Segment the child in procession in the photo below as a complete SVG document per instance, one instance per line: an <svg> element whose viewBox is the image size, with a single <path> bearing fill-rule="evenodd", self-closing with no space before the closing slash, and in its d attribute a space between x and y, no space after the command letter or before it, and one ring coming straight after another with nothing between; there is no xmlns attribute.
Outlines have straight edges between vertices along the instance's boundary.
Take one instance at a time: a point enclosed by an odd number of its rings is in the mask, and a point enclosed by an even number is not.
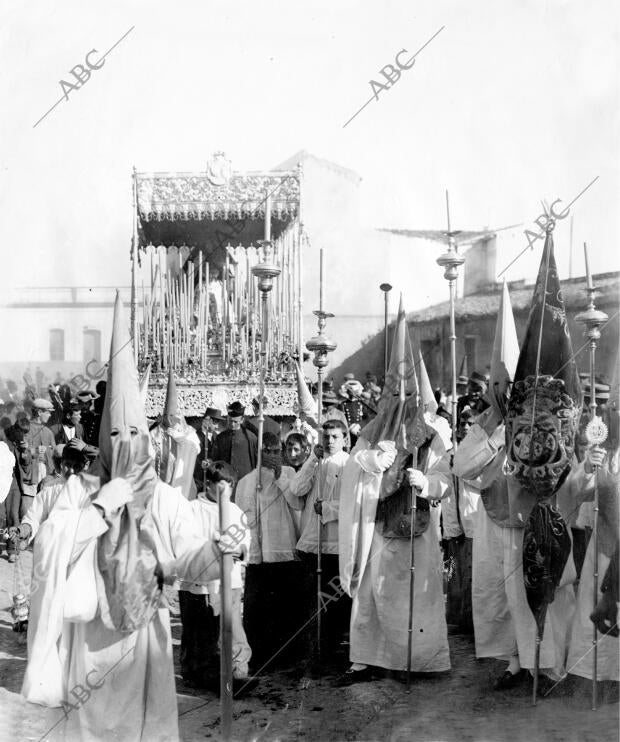
<svg viewBox="0 0 620 742"><path fill-rule="evenodd" d="M221 608L220 591L220 579L208 582L191 582L181 581L179 587L179 602L183 627L180 658L183 678L186 684L195 688L207 688L218 693L219 685L219 628ZM251 652L243 627L241 612L241 599L243 587L242 560L246 557L250 542L250 531L245 522L244 514L236 504L229 503L230 523L229 532L237 540L241 559L234 559L231 579L233 612L232 617L233 649L233 690L237 696L243 690L248 691L252 684L248 678L248 668ZM231 494L237 482L237 476L232 466L223 461L209 462L205 463L203 482L196 480L199 495L190 504L195 515L197 528L204 539L213 538L216 533L221 531L219 523L219 498L227 491Z"/></svg>

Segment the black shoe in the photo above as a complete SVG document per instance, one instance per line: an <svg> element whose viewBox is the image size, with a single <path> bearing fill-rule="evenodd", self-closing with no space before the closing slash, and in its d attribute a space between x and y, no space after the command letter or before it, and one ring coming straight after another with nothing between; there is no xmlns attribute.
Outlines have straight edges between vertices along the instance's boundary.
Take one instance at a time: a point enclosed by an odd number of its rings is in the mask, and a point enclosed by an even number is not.
<svg viewBox="0 0 620 742"><path fill-rule="evenodd" d="M368 666L361 670L354 670L350 669L336 679L334 682L334 687L345 687L356 683L372 681L373 679L373 672L372 667Z"/></svg>
<svg viewBox="0 0 620 742"><path fill-rule="evenodd" d="M527 670L521 669L514 674L507 670L495 681L493 688L495 690L505 690L513 688L519 685L525 681L527 677Z"/></svg>

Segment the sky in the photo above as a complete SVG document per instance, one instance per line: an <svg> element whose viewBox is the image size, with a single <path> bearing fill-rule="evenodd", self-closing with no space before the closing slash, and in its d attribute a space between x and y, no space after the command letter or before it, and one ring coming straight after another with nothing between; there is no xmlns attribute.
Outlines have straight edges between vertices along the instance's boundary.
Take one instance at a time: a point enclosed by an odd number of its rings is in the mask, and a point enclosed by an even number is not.
<svg viewBox="0 0 620 742"><path fill-rule="evenodd" d="M528 243L523 234L541 213L541 199L567 203L598 175L598 181L572 206L575 275L584 274L581 244L587 240L593 272L619 270L619 11L617 1L505 0L397 2L196 0L98 3L67 0L4 0L0 12L1 67L0 76L0 206L3 225L1 287L128 285L132 211L131 178L133 167L146 171L200 171L214 151L225 150L235 170L272 168L302 148L352 169L362 176L360 221L368 227L445 228L445 189L450 191L452 227L466 229L522 224L497 243L506 265ZM403 49L412 54L440 29L444 29L420 53L414 66L345 127L345 122L373 95L369 80L384 81L379 72ZM59 80L72 81L70 70L94 48L102 55L130 29L129 34L108 54L102 67L34 126L63 93ZM568 275L570 218L566 218L556 227L556 252L561 277ZM543 240L506 272L509 279L534 278Z"/></svg>

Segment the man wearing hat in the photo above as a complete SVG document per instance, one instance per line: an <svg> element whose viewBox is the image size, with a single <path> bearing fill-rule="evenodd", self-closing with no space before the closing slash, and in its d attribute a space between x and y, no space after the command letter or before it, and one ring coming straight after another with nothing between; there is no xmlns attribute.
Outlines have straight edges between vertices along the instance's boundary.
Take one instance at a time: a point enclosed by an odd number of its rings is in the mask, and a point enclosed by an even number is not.
<svg viewBox="0 0 620 742"><path fill-rule="evenodd" d="M24 440L31 456L31 464L24 476L22 483L23 492L22 505L22 513L26 512L30 506L37 492L39 483L49 474L53 473L54 469L52 454L55 443L54 435L47 425L54 408L50 401L42 398L36 398L32 403L32 407L29 430L24 434Z"/></svg>
<svg viewBox="0 0 620 742"><path fill-rule="evenodd" d="M355 396L360 396L363 391L363 385L357 380L355 378L354 374L349 372L344 375L344 381L339 390L339 395L344 398L348 399L352 394Z"/></svg>
<svg viewBox="0 0 620 742"><path fill-rule="evenodd" d="M258 436L259 398L253 398L252 403L254 412L254 416L246 419L246 428ZM264 433L268 432L279 437L281 432L281 425L271 417L264 415L263 430ZM268 405L268 400L265 396L263 399L263 409Z"/></svg>
<svg viewBox="0 0 620 742"><path fill-rule="evenodd" d="M200 423L200 427L197 431L198 438L200 446L200 450L196 458L194 470L194 480L202 486L207 460L213 460L212 455L213 446L215 439L222 431L225 419L219 409L212 407L207 407Z"/></svg>
<svg viewBox="0 0 620 742"><path fill-rule="evenodd" d="M225 418L219 409L212 407L207 407L202 420L200 429L197 431L199 440L201 446L201 450L198 458L202 460L209 458L212 459L211 452L216 436L223 431Z"/></svg>
<svg viewBox="0 0 620 742"><path fill-rule="evenodd" d="M214 439L211 455L212 460L224 461L233 466L240 480L256 467L258 441L256 435L245 427L244 422L245 407L238 400L227 406L227 420L228 428L218 435Z"/></svg>

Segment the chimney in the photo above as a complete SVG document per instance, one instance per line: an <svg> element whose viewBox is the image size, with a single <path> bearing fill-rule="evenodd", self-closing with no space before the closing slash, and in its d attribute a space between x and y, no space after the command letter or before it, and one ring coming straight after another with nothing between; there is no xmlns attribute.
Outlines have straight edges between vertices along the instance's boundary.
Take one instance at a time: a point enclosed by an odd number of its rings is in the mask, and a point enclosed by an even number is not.
<svg viewBox="0 0 620 742"><path fill-rule="evenodd" d="M467 252L464 268L464 275L463 292L464 296L472 295L495 283L496 279L496 235L492 234L475 241Z"/></svg>

